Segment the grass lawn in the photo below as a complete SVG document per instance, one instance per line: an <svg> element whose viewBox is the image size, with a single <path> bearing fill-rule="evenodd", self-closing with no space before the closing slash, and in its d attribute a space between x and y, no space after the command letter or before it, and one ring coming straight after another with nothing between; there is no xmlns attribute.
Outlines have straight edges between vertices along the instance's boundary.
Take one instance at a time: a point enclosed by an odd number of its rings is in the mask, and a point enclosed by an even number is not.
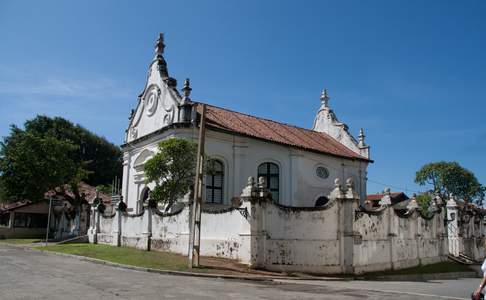
<svg viewBox="0 0 486 300"><path fill-rule="evenodd" d="M25 244L29 244L42 241L38 238L36 239L0 239L0 243L15 244L20 245Z"/></svg>
<svg viewBox="0 0 486 300"><path fill-rule="evenodd" d="M125 247L116 247L107 245L83 243L74 243L70 244L65 244L49 246L37 246L35 249L45 250L83 256L99 259L122 264L158 269L164 269L180 271L188 271L188 258L184 256L172 253L155 251L146 251ZM190 271L203 272L208 272L210 269L202 268L197 268Z"/></svg>
<svg viewBox="0 0 486 300"><path fill-rule="evenodd" d="M46 246L36 246L33 248L37 249L77 255L99 259L121 264L158 269L181 271L204 272L227 274L233 274L241 272L243 270L224 270L224 268L215 268L214 265L225 264L221 261L211 262L215 258L203 258L205 266L189 270L187 257L181 255L168 252L154 251L145 251L127 247L116 247L108 245L83 243L74 243L70 244L66 244ZM381 276L392 275L423 274L436 273L461 272L467 272L472 270L467 266L455 262L447 261L434 264L403 269L368 273L362 276L366 278L372 278ZM243 273L247 273L245 269Z"/></svg>
<svg viewBox="0 0 486 300"><path fill-rule="evenodd" d="M469 272L473 271L466 265L464 265L451 261L444 261L446 262L441 262L429 265L419 266L398 270L394 270L368 273L363 276L368 277L373 277L391 275L399 275L422 274L440 273L459 272Z"/></svg>

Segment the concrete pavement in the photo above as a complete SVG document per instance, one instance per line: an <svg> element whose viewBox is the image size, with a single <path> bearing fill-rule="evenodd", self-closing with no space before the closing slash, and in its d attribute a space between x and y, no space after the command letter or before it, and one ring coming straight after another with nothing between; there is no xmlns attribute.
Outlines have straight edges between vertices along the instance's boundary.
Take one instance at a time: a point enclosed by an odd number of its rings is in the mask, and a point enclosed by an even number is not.
<svg viewBox="0 0 486 300"><path fill-rule="evenodd" d="M255 282L208 278L165 275L122 269L109 266L96 264L67 257L54 256L0 244L0 299L141 299L286 299L431 299L464 299L469 299L470 292L477 286L479 279L448 280L427 282L381 282L359 281L306 281L282 280L271 282Z"/></svg>

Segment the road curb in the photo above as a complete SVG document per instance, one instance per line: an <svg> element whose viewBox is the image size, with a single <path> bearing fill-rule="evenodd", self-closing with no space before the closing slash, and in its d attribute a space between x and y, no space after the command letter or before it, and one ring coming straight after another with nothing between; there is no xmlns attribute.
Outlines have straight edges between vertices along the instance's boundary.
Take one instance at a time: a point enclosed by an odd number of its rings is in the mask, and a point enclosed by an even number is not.
<svg viewBox="0 0 486 300"><path fill-rule="evenodd" d="M465 272L458 272L436 273L413 274L401 275L390 275L371 277L362 276L355 279L361 280L384 281L419 281L442 280L463 278L480 278L475 271L467 271Z"/></svg>
<svg viewBox="0 0 486 300"><path fill-rule="evenodd" d="M12 247L21 248L24 250L41 253L49 255L60 256L67 257L83 261L125 269L133 270L152 273L156 273L166 275L186 276L197 277L212 278L253 281L266 282L271 282L275 280L314 280L337 281L349 280L349 278L327 277L312 277L314 276L304 277L278 276L255 275L251 276L236 275L209 273L201 273L160 269L134 266L112 262L100 259L92 258L84 256L57 252L54 251L37 249L27 246L21 245L5 244Z"/></svg>
<svg viewBox="0 0 486 300"><path fill-rule="evenodd" d="M161 269L157 269L127 265L83 256L63 253L56 252L47 250L43 250L33 249L34 251L38 251L50 255L54 255L68 257L76 259L81 261L85 261L119 268L139 271L153 273L168 275L188 276L197 277L218 278L231 279L242 280L265 281L271 281L275 279L279 279L279 277L263 278L262 277L230 275L222 274L206 273L202 273L179 271Z"/></svg>
<svg viewBox="0 0 486 300"><path fill-rule="evenodd" d="M469 278L478 278L477 273L473 271L467 272L434 273L424 274L390 275L372 277L360 276L338 277L303 276L296 277L290 276L278 276L256 275L249 276L209 273L201 273L150 268L127 265L89 257L46 250L36 249L29 246L4 243L5 245L29 251L50 255L67 257L83 261L125 269L168 275L184 276L226 279L265 282L277 282L280 280L292 280L299 281L303 280L328 281L346 281L359 280L382 281L423 281L448 279Z"/></svg>

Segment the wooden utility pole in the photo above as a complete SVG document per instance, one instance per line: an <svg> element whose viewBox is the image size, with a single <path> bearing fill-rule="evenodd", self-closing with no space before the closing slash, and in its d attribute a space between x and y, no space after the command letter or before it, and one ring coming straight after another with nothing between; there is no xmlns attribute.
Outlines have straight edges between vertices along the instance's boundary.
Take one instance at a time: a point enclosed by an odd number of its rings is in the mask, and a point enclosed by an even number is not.
<svg viewBox="0 0 486 300"><path fill-rule="evenodd" d="M51 214L52 206L52 196L50 196L49 199L49 208L47 224L46 232L45 245L46 247L48 244L48 240L50 225Z"/></svg>
<svg viewBox="0 0 486 300"><path fill-rule="evenodd" d="M206 107L203 103L198 110L201 116L200 120L199 131L196 167L196 173L194 187L194 198L192 208L189 242L189 251L188 255L189 259L189 268L199 267L200 251L201 216L202 195L203 177L204 154L205 136L205 121Z"/></svg>

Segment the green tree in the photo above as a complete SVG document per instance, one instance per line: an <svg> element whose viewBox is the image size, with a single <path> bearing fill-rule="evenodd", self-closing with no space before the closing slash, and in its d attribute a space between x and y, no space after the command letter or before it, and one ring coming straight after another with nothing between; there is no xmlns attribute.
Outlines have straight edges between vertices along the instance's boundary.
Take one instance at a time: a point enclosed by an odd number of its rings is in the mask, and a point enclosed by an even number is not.
<svg viewBox="0 0 486 300"><path fill-rule="evenodd" d="M168 210L178 199L183 197L190 189L194 182L196 168L197 144L188 140L177 138L171 138L161 141L158 145L158 153L156 154L144 164L144 168L147 183L155 183L155 187L152 192L151 197L158 202L165 203Z"/></svg>
<svg viewBox="0 0 486 300"><path fill-rule="evenodd" d="M432 201L432 197L429 193L425 193L416 196L416 200L419 207L419 209L425 216L428 212L428 210Z"/></svg>
<svg viewBox="0 0 486 300"><path fill-rule="evenodd" d="M415 182L421 185L431 185L435 191L439 193L444 198L449 197L451 193L467 201L475 202L480 205L482 205L482 197L484 199L485 187L481 185L475 176L472 172L464 168L457 162L451 162L441 161L439 162L431 163L424 165L421 169L416 172Z"/></svg>
<svg viewBox="0 0 486 300"><path fill-rule="evenodd" d="M61 118L50 118L43 116L39 116L25 123L25 129L21 129L12 124L10 135L4 138L0 145L0 179L3 183L9 201L25 200L38 201L42 200L46 191L68 184L73 192L76 202L80 202L80 196L78 190L78 183L83 180L91 184L97 184L110 183L115 174L121 173L120 150L115 146L78 125ZM107 172L104 168L111 168Z"/></svg>
<svg viewBox="0 0 486 300"><path fill-rule="evenodd" d="M28 120L25 124L25 131L39 137L48 136L52 136L61 141L69 141L78 147L72 152L72 159L78 163L85 163L89 174L84 180L89 184L93 186L110 184L116 175L119 179L122 174L122 154L119 147L109 142L104 138L97 135L77 124L76 125L69 121L60 117L51 118L46 116L38 116L31 120Z"/></svg>
<svg viewBox="0 0 486 300"><path fill-rule="evenodd" d="M6 192L4 184L2 179L0 176L0 203L8 202L7 199L8 195L7 197L7 192Z"/></svg>

